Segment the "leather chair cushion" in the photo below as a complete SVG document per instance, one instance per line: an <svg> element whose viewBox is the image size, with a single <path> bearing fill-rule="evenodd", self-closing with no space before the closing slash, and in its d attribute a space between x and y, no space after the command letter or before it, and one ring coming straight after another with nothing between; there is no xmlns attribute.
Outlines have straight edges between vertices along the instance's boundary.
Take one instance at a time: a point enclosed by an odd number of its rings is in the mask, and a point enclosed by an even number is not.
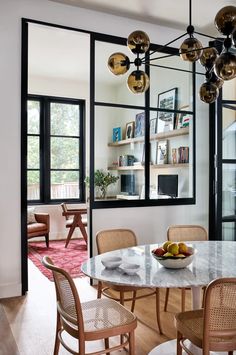
<svg viewBox="0 0 236 355"><path fill-rule="evenodd" d="M27 233L30 234L43 231L47 230L47 228L46 224L42 223L31 223L33 224L28 224L27 227Z"/></svg>

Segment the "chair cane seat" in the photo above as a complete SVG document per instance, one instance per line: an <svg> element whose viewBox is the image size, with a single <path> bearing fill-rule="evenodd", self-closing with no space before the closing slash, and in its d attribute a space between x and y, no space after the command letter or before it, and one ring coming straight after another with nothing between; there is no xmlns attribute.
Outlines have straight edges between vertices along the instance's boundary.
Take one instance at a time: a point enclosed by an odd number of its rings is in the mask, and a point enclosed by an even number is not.
<svg viewBox="0 0 236 355"><path fill-rule="evenodd" d="M184 334L186 338L188 338L191 342L199 347L202 347L203 331L203 309L192 311L188 311L181 313L179 313L175 315L176 325L180 332Z"/></svg>

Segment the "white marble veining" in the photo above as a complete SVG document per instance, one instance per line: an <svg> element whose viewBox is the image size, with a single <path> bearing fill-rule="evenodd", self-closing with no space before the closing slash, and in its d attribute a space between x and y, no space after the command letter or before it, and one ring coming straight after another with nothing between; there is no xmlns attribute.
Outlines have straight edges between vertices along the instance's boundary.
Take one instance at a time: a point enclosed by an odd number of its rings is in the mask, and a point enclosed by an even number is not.
<svg viewBox="0 0 236 355"><path fill-rule="evenodd" d="M95 279L111 282L120 285L129 285L141 287L172 287L202 286L206 285L211 281L217 278L224 277L236 277L236 242L224 241L203 241L186 243L196 248L197 252L192 264L183 269L168 269L160 265L156 259L151 254L151 250L159 246L158 244L146 245L114 251L99 255L92 258L82 264L81 270L88 276ZM136 274L131 276L124 273L120 267L113 270L108 270L101 264L101 259L105 256L118 256L122 258L122 263L132 263L139 264L140 268Z"/></svg>

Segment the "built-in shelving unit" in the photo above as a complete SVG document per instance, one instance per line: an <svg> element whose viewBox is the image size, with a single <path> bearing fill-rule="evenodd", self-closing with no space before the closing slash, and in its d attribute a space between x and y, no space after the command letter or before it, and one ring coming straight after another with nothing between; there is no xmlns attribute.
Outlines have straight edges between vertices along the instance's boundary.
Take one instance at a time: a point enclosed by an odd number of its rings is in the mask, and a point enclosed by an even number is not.
<svg viewBox="0 0 236 355"><path fill-rule="evenodd" d="M185 127L183 128L165 132L158 133L150 136L150 141L164 139L176 137L186 135L190 134L189 133L189 127ZM133 143L137 143L144 142L144 137L139 137L135 138L132 138L115 142L108 143L108 146L111 147L116 147L126 145Z"/></svg>
<svg viewBox="0 0 236 355"><path fill-rule="evenodd" d="M171 168L184 168L189 167L189 165L188 163L184 163L180 164L176 163L178 164L159 164L151 165L150 168L153 169ZM142 166L126 166L122 167L108 167L108 170L124 171L131 170L142 170L145 168Z"/></svg>

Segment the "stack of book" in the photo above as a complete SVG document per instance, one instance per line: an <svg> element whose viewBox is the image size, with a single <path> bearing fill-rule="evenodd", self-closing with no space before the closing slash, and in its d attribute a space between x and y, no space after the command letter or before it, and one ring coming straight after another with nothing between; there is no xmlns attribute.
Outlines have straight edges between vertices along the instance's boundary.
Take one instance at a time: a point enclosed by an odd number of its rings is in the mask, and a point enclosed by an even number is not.
<svg viewBox="0 0 236 355"><path fill-rule="evenodd" d="M179 147L178 150L178 162L181 163L189 163L189 147Z"/></svg>

